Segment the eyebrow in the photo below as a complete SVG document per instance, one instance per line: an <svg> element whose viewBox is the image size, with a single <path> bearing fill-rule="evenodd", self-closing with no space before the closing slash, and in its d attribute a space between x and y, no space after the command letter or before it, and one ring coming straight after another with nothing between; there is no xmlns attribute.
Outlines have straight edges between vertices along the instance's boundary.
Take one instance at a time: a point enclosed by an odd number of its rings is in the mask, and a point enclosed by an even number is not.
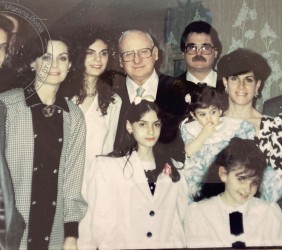
<svg viewBox="0 0 282 250"><path fill-rule="evenodd" d="M65 53L60 53L59 56L64 55L69 55L69 53L67 52L63 52ZM42 56L47 55L53 56L52 55L54 54L47 52Z"/></svg>
<svg viewBox="0 0 282 250"><path fill-rule="evenodd" d="M96 52L96 50L89 48L85 49L88 51L91 51ZM108 51L108 49L104 49L100 50L100 52L104 51Z"/></svg>
<svg viewBox="0 0 282 250"><path fill-rule="evenodd" d="M149 121L147 121L140 119L139 122L142 122L149 123ZM158 120L154 121L153 123L161 122L159 118Z"/></svg>

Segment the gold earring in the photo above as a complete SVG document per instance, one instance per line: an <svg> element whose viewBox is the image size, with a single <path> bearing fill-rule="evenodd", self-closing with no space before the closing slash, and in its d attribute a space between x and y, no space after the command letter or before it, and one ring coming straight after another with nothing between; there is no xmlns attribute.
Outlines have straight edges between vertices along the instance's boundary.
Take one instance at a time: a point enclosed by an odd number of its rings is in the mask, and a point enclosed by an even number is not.
<svg viewBox="0 0 282 250"><path fill-rule="evenodd" d="M254 98L258 98L259 95L257 90L254 96L256 97Z"/></svg>

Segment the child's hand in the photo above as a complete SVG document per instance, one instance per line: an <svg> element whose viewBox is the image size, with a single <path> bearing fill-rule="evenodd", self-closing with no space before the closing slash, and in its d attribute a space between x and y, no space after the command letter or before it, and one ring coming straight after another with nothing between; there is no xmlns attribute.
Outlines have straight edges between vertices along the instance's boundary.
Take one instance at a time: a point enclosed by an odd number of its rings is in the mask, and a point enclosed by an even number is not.
<svg viewBox="0 0 282 250"><path fill-rule="evenodd" d="M215 129L216 126L211 122L209 122L205 125L204 125L202 130L201 133L204 138L206 138L210 136L214 133Z"/></svg>

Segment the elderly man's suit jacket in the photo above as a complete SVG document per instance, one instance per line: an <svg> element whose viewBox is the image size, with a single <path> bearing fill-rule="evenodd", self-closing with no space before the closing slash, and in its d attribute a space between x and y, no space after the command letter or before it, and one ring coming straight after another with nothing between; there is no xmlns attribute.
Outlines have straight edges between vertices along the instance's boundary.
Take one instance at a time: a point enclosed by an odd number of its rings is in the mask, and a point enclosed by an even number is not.
<svg viewBox="0 0 282 250"><path fill-rule="evenodd" d="M5 128L6 108L4 104L0 101L0 160L0 183L3 194L5 214L6 237L6 241L7 249L15 250L19 248L20 241L25 227L25 224L22 217L19 213L15 206L15 201L12 183L10 175L5 158Z"/></svg>
<svg viewBox="0 0 282 250"><path fill-rule="evenodd" d="M274 117L281 113L282 113L282 95L279 96L266 101L263 106L263 114Z"/></svg>

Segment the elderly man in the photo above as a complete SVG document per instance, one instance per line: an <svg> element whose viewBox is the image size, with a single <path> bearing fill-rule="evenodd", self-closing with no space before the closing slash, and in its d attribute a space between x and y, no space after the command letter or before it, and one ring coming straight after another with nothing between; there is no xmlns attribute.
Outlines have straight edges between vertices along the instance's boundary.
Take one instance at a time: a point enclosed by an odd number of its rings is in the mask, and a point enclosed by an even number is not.
<svg viewBox="0 0 282 250"><path fill-rule="evenodd" d="M148 33L138 30L130 30L123 33L119 40L120 65L125 71L127 75L126 78L118 82L117 92L122 99L122 105L120 113L118 128L114 147L117 149L122 145L125 131L126 117L126 109L136 96L141 96L152 95L156 100L156 102L161 110L162 118L162 132L160 138L160 142L167 144L170 151L173 147L173 153L174 157L182 160L183 152L182 141L178 134L178 128L179 122L182 118L186 110L185 95L193 90L194 85L192 82L189 86L169 76L156 74L155 64L158 59L158 50L152 38ZM177 147L171 145L178 145L178 149Z"/></svg>
<svg viewBox="0 0 282 250"><path fill-rule="evenodd" d="M212 87L216 87L217 79L217 74L214 70L217 60L220 56L222 49L222 45L219 39L217 31L213 28L210 24L203 21L195 21L186 26L181 38L180 46L181 50L184 54L184 58L186 62L187 67L187 71L182 74L177 78L197 83L205 83Z"/></svg>

